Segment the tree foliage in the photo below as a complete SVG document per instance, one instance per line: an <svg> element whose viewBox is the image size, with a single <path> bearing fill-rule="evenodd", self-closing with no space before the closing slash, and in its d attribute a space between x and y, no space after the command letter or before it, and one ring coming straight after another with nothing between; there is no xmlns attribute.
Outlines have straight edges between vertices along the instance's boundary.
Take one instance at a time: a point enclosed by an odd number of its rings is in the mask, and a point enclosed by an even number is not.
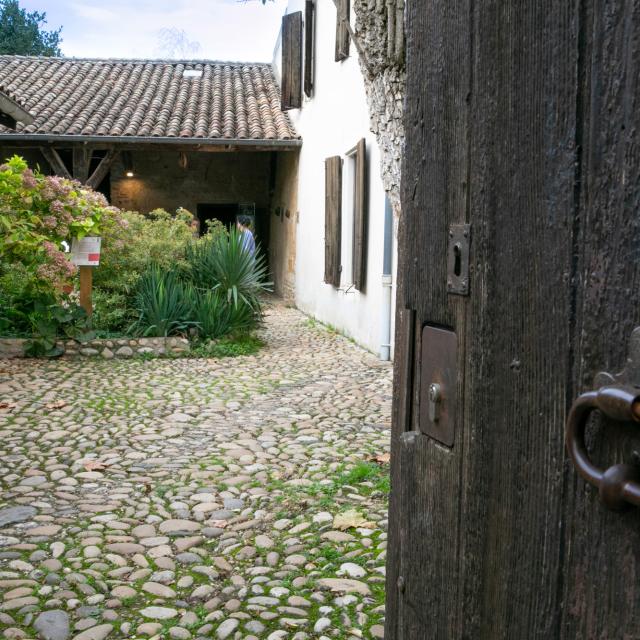
<svg viewBox="0 0 640 640"><path fill-rule="evenodd" d="M19 6L19 0L0 0L0 54L48 56L61 56L60 42L61 26L58 30L47 31L42 28L46 21L46 13L37 11L29 12Z"/></svg>

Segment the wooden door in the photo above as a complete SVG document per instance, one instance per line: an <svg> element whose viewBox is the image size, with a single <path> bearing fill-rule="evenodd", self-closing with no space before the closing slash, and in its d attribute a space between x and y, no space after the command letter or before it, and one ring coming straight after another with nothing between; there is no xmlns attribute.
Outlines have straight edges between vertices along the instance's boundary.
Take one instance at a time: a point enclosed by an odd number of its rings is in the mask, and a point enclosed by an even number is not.
<svg viewBox="0 0 640 640"><path fill-rule="evenodd" d="M618 371L625 365L629 335L640 322L640 4L639 0L488 0L411 0L407 12L407 57L406 148L400 240L399 301L392 454L392 487L387 578L387 640L468 639L640 639L640 508L615 513L602 506L596 490L580 479L564 451L565 418L575 397L592 388L597 371ZM421 336L425 324L454 330L457 342L457 401L452 447L420 431L425 406ZM595 420L588 433L589 454L604 467L639 457L640 435L631 425ZM450 225L471 224L469 296L447 292Z"/></svg>

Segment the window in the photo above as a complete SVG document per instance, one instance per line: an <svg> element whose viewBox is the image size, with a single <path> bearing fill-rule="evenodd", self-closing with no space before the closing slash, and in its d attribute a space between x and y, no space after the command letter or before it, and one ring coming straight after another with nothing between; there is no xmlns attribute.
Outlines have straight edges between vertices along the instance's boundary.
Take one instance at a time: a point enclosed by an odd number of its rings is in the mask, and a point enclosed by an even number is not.
<svg viewBox="0 0 640 640"><path fill-rule="evenodd" d="M283 16L282 25L282 60L281 103L283 111L302 107L302 11Z"/></svg>
<svg viewBox="0 0 640 640"><path fill-rule="evenodd" d="M350 0L336 0L337 13L336 30L335 53L335 61L341 61L349 57L350 39L349 31L347 26L350 20Z"/></svg>

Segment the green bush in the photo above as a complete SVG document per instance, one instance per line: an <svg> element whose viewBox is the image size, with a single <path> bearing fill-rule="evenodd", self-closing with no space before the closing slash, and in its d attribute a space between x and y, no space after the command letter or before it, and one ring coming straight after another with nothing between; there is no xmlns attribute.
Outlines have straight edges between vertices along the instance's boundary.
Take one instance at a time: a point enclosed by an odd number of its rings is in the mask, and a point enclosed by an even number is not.
<svg viewBox="0 0 640 640"><path fill-rule="evenodd" d="M186 248L193 240L195 223L192 215L184 209L179 209L174 216L161 209L156 209L146 216L136 212L123 212L122 217L125 225L111 225L102 231L102 249L100 265L94 272L94 287L105 292L122 294L132 300L131 294L136 292L141 277L154 265L164 270L175 269L183 271L189 267L185 259Z"/></svg>
<svg viewBox="0 0 640 640"><path fill-rule="evenodd" d="M92 318L92 326L101 336L122 335L131 325L136 319L133 303L130 303L130 299L134 299L134 296L127 296L120 292L95 288L92 294L93 311Z"/></svg>

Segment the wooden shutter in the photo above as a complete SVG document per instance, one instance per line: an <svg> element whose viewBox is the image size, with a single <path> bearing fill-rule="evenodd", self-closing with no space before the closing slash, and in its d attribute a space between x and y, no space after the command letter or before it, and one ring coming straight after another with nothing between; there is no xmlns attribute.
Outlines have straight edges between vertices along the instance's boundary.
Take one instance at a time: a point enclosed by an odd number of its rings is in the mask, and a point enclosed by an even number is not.
<svg viewBox="0 0 640 640"><path fill-rule="evenodd" d="M283 16L282 23L282 70L281 104L283 111L302 107L302 11Z"/></svg>
<svg viewBox="0 0 640 640"><path fill-rule="evenodd" d="M313 89L314 62L314 51L315 47L314 38L315 26L314 21L315 17L314 12L315 11L314 0L306 0L305 9L305 47L304 70L304 92L307 97L311 97Z"/></svg>
<svg viewBox="0 0 640 640"><path fill-rule="evenodd" d="M348 29L344 19L348 22L350 17L350 0L336 0L337 12L336 37L335 48L335 61L341 61L345 59L349 56L350 37Z"/></svg>
<svg viewBox="0 0 640 640"><path fill-rule="evenodd" d="M363 137L356 146L355 167L354 210L353 274L354 287L360 291L364 291L366 279L368 225L368 187L366 152L366 142Z"/></svg>
<svg viewBox="0 0 640 640"><path fill-rule="evenodd" d="M324 278L325 282L336 287L340 286L341 245L342 184L342 160L340 156L335 156L326 159L325 164L325 274Z"/></svg>

